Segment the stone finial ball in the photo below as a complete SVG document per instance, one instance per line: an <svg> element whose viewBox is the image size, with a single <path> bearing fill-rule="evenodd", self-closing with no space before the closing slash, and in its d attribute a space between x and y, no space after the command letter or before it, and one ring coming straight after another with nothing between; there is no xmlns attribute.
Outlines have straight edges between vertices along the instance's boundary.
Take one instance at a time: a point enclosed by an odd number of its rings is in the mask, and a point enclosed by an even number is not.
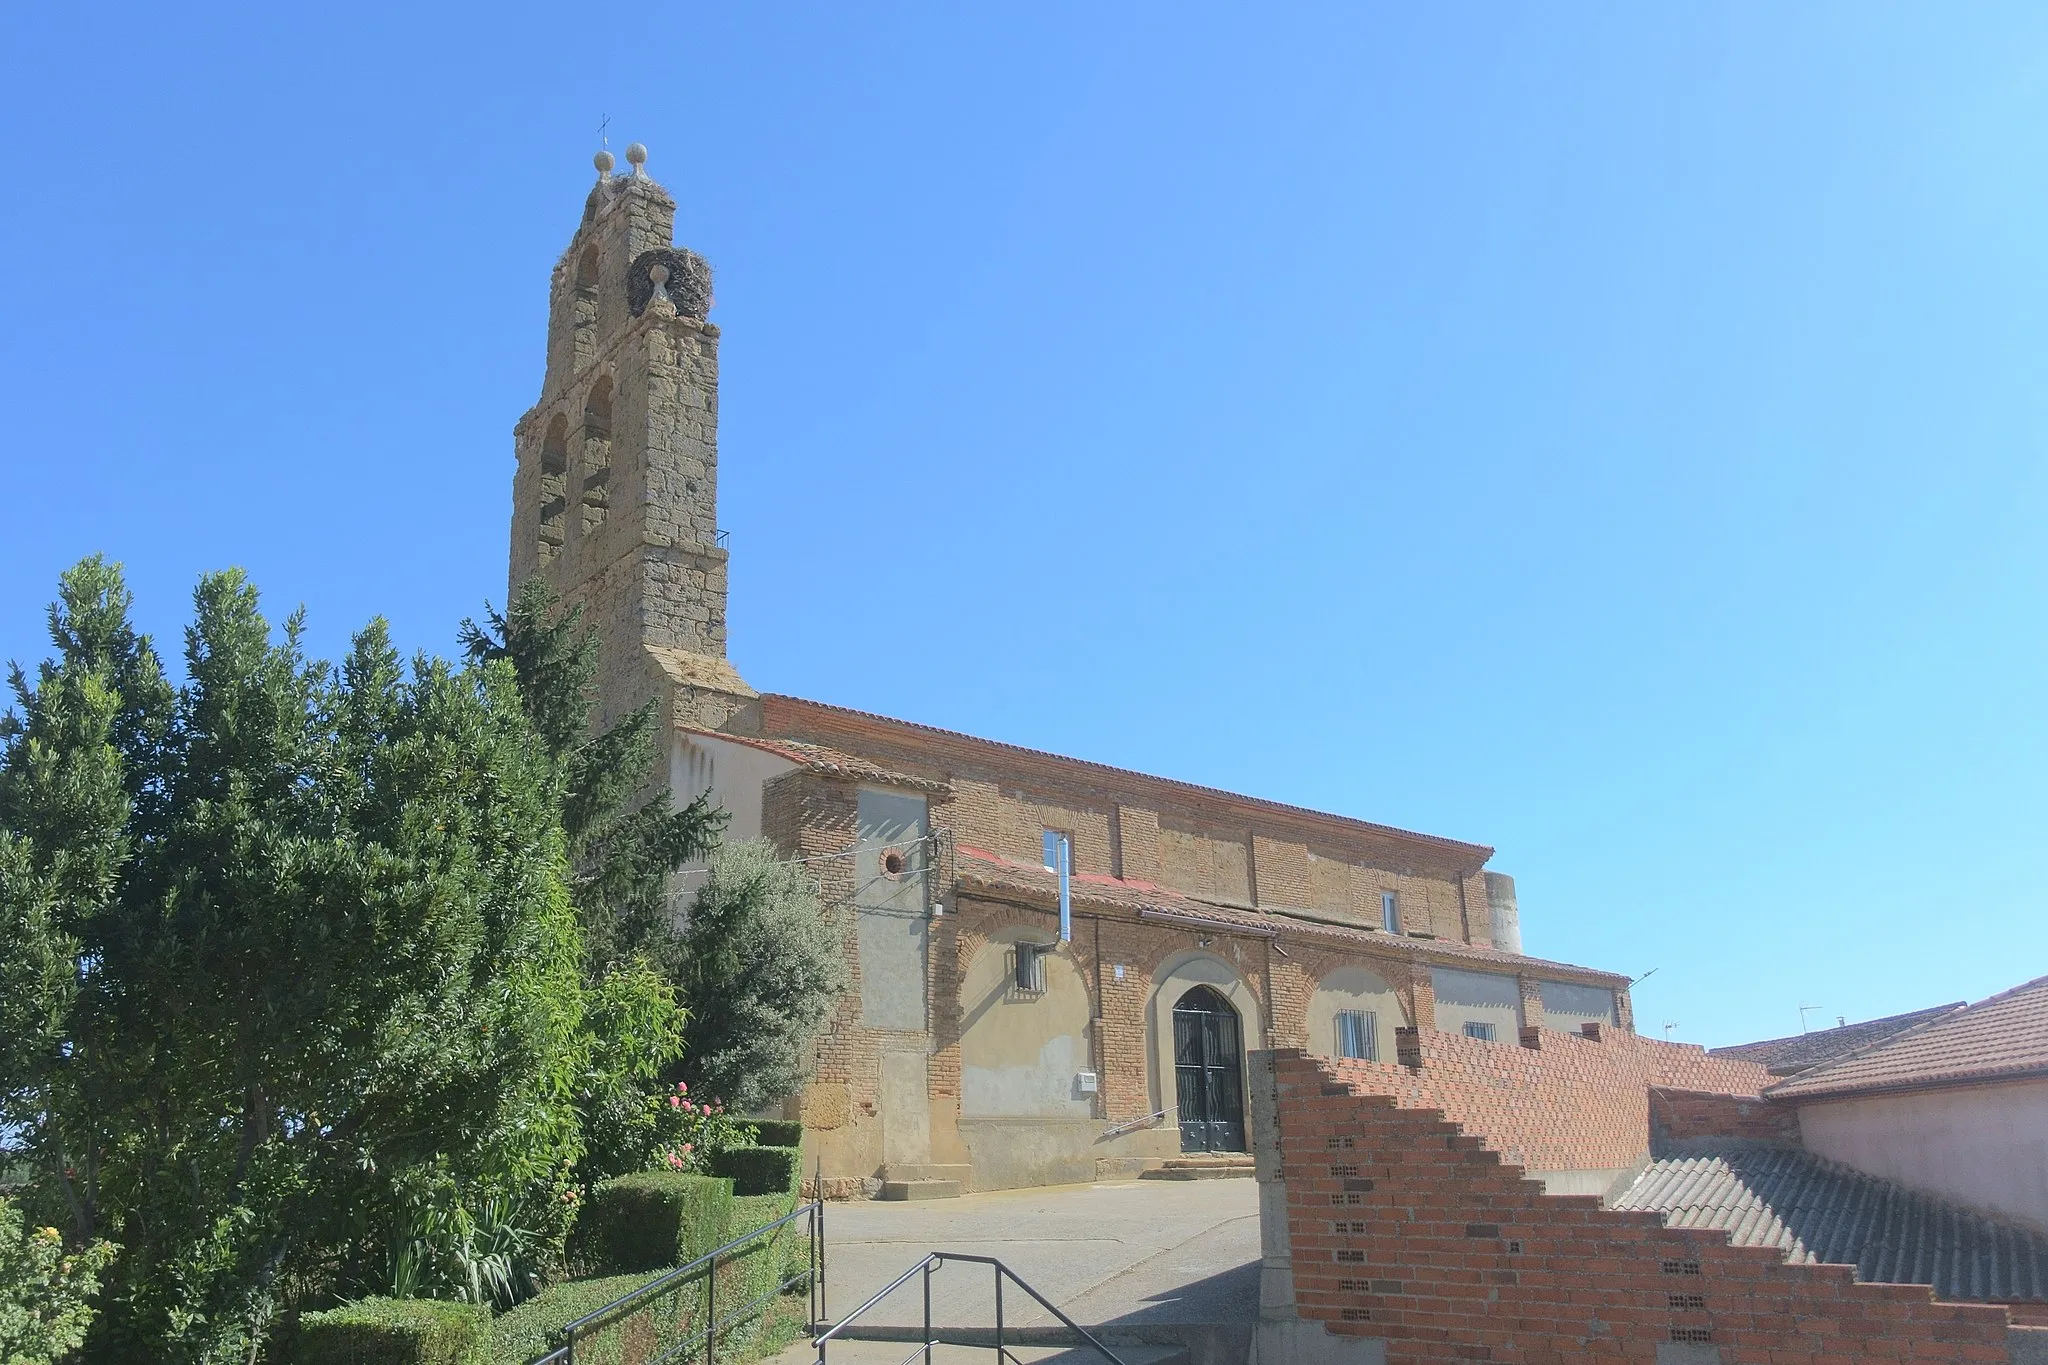
<svg viewBox="0 0 2048 1365"><path fill-rule="evenodd" d="M628 145L625 152L627 161L636 167L643 166L647 161L648 153L644 144L636 141Z"/></svg>
<svg viewBox="0 0 2048 1365"><path fill-rule="evenodd" d="M612 171L616 161L608 150L601 150L593 157L593 163L597 171L601 174L607 174Z"/></svg>

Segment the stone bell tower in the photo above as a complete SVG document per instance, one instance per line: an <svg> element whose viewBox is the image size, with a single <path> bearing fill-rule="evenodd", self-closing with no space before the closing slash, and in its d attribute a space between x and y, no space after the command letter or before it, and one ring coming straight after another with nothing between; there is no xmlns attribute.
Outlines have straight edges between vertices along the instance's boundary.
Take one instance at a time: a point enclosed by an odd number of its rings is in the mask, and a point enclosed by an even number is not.
<svg viewBox="0 0 2048 1365"><path fill-rule="evenodd" d="M596 155L597 179L585 202L580 225L552 274L544 381L539 401L515 425L516 468L510 556L510 589L539 574L567 602L578 605L600 637L599 709L605 723L656 698L673 724L722 729L756 698L726 659L727 552L719 542L716 511L719 329L705 318L712 303L710 268L702 257L672 245L676 200L645 173L646 149L636 142L626 150L630 171L615 175L609 152Z"/></svg>

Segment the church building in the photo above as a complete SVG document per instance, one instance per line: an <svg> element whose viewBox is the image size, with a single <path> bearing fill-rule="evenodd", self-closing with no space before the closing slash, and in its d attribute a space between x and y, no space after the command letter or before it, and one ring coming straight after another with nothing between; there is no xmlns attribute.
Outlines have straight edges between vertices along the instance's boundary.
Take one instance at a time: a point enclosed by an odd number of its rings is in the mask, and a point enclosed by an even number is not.
<svg viewBox="0 0 2048 1365"><path fill-rule="evenodd" d="M719 339L707 262L673 243L674 199L645 172L645 150L635 143L623 174L603 152L576 231L553 273L543 391L517 425L510 583L543 576L600 634L600 708L611 719L655 698L666 721L669 784L679 804L707 791L730 813L729 839L764 837L817 876L826 904L843 908L851 985L819 1040L812 1079L788 1101L828 1195L914 1197L1141 1174L1192 1175L1245 1166L1255 1137L1245 1054L1275 1048L1378 1063L1420 1056L1442 1033L1507 1049L1539 1047L1546 1035L1632 1032L1627 977L1523 955L1512 880L1486 869L1491 848L1014 746L751 687L727 657L727 558L717 519Z"/></svg>

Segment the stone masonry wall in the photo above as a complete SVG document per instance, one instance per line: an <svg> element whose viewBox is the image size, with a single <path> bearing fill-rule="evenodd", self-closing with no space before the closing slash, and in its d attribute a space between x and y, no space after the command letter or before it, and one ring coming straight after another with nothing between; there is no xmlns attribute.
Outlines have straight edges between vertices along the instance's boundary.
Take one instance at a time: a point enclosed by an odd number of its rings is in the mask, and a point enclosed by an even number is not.
<svg viewBox="0 0 2048 1365"><path fill-rule="evenodd" d="M1868 1361L2007 1362L2009 1318L2004 1307L1937 1303L1927 1287L1855 1283L1850 1267L1790 1265L1773 1249L1731 1247L1722 1233L1666 1228L1657 1214L1606 1210L1594 1196L1551 1196L1493 1149L1436 1110L1359 1090L1369 1078L1286 1051L1253 1070L1272 1084L1291 1294L1284 1303L1269 1277L1262 1309L1269 1319L1294 1314L1364 1348L1376 1338L1389 1365L1436 1362L1554 1365L1590 1361L1722 1362L1726 1365L1848 1365ZM1274 1274L1274 1238L1268 1230L1268 1276Z"/></svg>

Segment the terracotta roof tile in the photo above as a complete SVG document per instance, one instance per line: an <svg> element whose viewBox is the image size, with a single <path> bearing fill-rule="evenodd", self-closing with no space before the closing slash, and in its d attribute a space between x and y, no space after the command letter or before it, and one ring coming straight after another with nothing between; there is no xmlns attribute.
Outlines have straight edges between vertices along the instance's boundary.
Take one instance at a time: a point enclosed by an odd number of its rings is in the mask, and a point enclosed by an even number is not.
<svg viewBox="0 0 2048 1365"><path fill-rule="evenodd" d="M1739 1058L1765 1065L1774 1075L1787 1076L1830 1062L1962 1007L1964 1002L1959 1001L1915 1011L1799 1035L1711 1049L1713 1055Z"/></svg>
<svg viewBox="0 0 2048 1365"><path fill-rule="evenodd" d="M1765 1093L1776 1098L1810 1098L1818 1096L1932 1087L2048 1075L2048 975L1971 1005L1949 1012L1768 1088Z"/></svg>
<svg viewBox="0 0 2048 1365"><path fill-rule="evenodd" d="M740 745L777 755L812 771L831 776L936 793L951 792L951 784L945 781L889 769L864 758L810 742L739 735L690 727L681 727L684 733Z"/></svg>

